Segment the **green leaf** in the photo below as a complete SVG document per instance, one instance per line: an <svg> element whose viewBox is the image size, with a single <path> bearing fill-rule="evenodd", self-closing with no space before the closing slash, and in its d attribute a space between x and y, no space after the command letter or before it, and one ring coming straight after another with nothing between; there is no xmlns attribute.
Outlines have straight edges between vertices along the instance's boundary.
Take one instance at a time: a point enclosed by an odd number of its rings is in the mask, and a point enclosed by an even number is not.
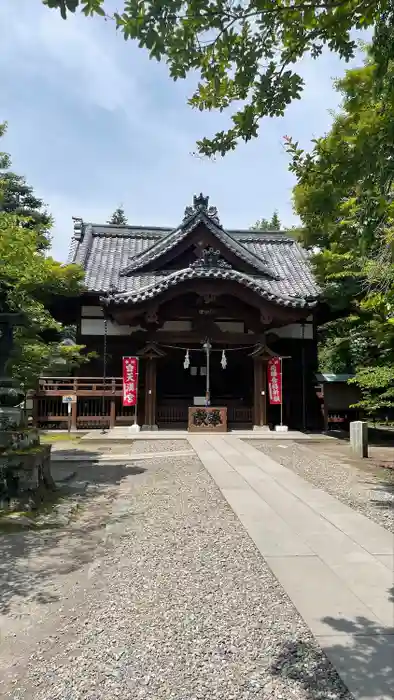
<svg viewBox="0 0 394 700"><path fill-rule="evenodd" d="M379 81L383 84L392 51L392 26L389 15L385 11L389 6L388 0L343 0L339 2L290 2L286 0L247 0L236 3L231 0L211 0L207 3L199 0L124 0L122 10L113 14L114 26L123 33L125 39L135 39L140 47L148 50L150 57L156 60L165 59L171 77L175 80L197 75L201 86L189 103L201 110L230 108L235 127L201 140L197 145L200 153L210 156L223 155L234 148L239 141L257 137L261 120L267 116L281 116L292 101L301 97L304 86L302 78L293 71L293 66L304 56L311 56L318 60L325 45L347 61L354 55L357 47L352 35L354 29L375 27L373 50L375 60L378 64ZM105 0L42 0L49 7L58 9L63 17L79 8L86 15L104 15ZM349 99L358 100L354 90ZM242 118L243 111L249 116Z"/></svg>

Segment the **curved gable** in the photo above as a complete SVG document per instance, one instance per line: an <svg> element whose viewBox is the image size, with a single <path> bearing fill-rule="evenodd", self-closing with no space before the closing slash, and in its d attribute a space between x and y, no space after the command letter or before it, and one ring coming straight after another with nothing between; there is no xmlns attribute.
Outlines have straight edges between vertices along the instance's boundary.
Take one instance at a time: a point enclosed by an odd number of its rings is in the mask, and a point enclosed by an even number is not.
<svg viewBox="0 0 394 700"><path fill-rule="evenodd" d="M139 303L139 292L155 296L163 286L187 279L202 279L205 274L198 262L204 255L204 246L213 248L214 254L220 247L220 256L228 266L215 265L220 270L215 274L213 264L207 273L209 279L226 279L223 273L228 273L234 281L239 281L241 276L247 280L247 286L254 284L260 296L281 300L290 306L301 308L312 307L321 293L313 275L307 254L296 240L284 232L278 233L260 231L236 230L224 231L218 220L216 209L207 206L207 198L194 198L194 207L187 207L182 225L176 229L161 227L100 225L85 223L79 219L75 220L74 235L71 243L70 262L81 264L85 271L85 286L88 294L98 296L112 290ZM165 251L170 249L175 252L180 239L187 242L189 234L192 242L188 250L194 255L182 254L176 256L175 264L159 267L159 261L164 261ZM196 230L202 224L210 232L209 236ZM205 243L201 239L210 237L211 243ZM147 264L153 260L153 265Z"/></svg>
<svg viewBox="0 0 394 700"><path fill-rule="evenodd" d="M164 257L172 251L173 256L176 256L177 249L202 224L222 245L227 250L242 262L246 264L257 273L267 275L275 279L277 276L267 261L256 254L251 253L242 243L231 236L220 224L216 208L207 206L209 198L202 195L198 197L194 196L193 207L187 207L182 224L170 232L148 249L137 256L120 272L121 276L127 276L137 272L142 272L153 269L159 271Z"/></svg>

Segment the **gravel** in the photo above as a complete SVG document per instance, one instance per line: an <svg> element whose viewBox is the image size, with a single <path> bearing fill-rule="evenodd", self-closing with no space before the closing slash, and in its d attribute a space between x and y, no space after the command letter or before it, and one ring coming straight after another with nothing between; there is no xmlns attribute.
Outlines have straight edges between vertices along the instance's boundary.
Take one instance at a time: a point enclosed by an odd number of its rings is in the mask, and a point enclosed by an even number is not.
<svg viewBox="0 0 394 700"><path fill-rule="evenodd" d="M117 457L126 455L132 457L133 454L141 454L175 452L192 452L189 442L184 439L136 439L131 442L122 440L114 441L104 440L98 441L93 444L87 441L78 443L77 447L61 443L54 445L53 454L56 460L66 458L73 458L78 457L82 459L85 454L89 458L104 458L109 455Z"/></svg>
<svg viewBox="0 0 394 700"><path fill-rule="evenodd" d="M362 470L340 458L324 453L324 443L319 446L310 447L288 441L285 445L273 444L266 441L246 441L283 466L292 470L315 486L324 490L344 503L363 514L389 531L394 533L394 473L384 469L373 470L367 466Z"/></svg>
<svg viewBox="0 0 394 700"><path fill-rule="evenodd" d="M313 639L305 624L261 557L244 529L196 457L179 459L170 456L150 462L143 473L130 474L122 481L94 561L69 590L64 579L62 607L52 612L52 632L45 626L46 636L25 661L19 658L12 689L1 696L18 700L107 700L120 697L124 700L266 700L351 700L351 696Z"/></svg>
<svg viewBox="0 0 394 700"><path fill-rule="evenodd" d="M131 447L131 452L134 453L174 452L179 451L192 451L188 441L184 439L155 439L149 440L139 439L134 441Z"/></svg>

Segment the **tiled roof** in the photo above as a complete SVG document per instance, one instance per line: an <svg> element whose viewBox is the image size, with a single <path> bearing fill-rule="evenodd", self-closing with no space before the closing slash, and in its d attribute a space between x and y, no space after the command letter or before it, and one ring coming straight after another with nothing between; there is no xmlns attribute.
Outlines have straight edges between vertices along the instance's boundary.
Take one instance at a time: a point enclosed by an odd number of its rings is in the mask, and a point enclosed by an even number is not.
<svg viewBox="0 0 394 700"><path fill-rule="evenodd" d="M313 277L306 253L296 241L284 233L276 233L259 231L221 230L237 255L241 258L240 251L248 256L248 263L252 260L256 271L255 275L241 273L235 269L228 270L187 268L174 272L161 271L144 273L130 270L128 274L122 273L131 261L152 260L151 254L155 255L164 240L175 237L174 229L165 228L84 224L72 239L69 261L81 264L85 270L85 284L88 290L101 295L111 290L116 290L119 304L126 300L131 303L154 297L168 287L187 279L205 278L232 279L253 289L263 297L287 306L307 308L314 306L320 291Z"/></svg>
<svg viewBox="0 0 394 700"><path fill-rule="evenodd" d="M141 253L131 260L121 273L126 274L142 268L148 263L151 263L175 247L186 238L188 234L200 224L205 225L214 235L217 239L242 260L246 262L254 268L257 272L261 272L275 277L274 273L263 259L257 253L253 255L241 242L232 237L217 223L213 220L203 211L197 210L185 221L177 228L162 236L151 246L149 250Z"/></svg>
<svg viewBox="0 0 394 700"><path fill-rule="evenodd" d="M184 281L194 279L216 279L233 281L251 289L264 299L278 304L282 306L304 308L314 305L312 299L296 298L282 295L275 293L264 285L264 281L261 277L247 275L232 269L210 268L197 268L189 267L164 275L156 275L155 278L149 277L147 284L136 289L120 293L114 293L107 296L105 302L117 304L131 304L149 300Z"/></svg>

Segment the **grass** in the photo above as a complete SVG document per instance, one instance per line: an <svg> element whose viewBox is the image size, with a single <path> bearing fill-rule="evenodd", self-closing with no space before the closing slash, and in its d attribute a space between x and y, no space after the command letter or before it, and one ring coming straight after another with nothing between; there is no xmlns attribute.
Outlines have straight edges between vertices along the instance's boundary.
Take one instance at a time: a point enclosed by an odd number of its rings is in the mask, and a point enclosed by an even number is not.
<svg viewBox="0 0 394 700"><path fill-rule="evenodd" d="M47 433L40 433L40 439L41 443L46 444L44 443L65 442L79 442L86 433L71 433L63 432L65 433L53 432Z"/></svg>
<svg viewBox="0 0 394 700"><path fill-rule="evenodd" d="M7 508L0 508L0 534L31 531L32 530L36 531L50 529L59 529L65 526L63 523L54 523L40 522L40 516L51 514L59 503L66 502L70 498L70 494L66 486L57 488L55 491L48 491L40 504L33 510L10 510ZM82 511L83 505L79 502L74 502L68 516L70 522L78 517ZM24 525L17 522L18 516L26 516L32 523Z"/></svg>
<svg viewBox="0 0 394 700"><path fill-rule="evenodd" d="M1 456L18 456L34 454L38 454L42 451L40 445L32 445L25 448L15 449L10 448L3 452Z"/></svg>

